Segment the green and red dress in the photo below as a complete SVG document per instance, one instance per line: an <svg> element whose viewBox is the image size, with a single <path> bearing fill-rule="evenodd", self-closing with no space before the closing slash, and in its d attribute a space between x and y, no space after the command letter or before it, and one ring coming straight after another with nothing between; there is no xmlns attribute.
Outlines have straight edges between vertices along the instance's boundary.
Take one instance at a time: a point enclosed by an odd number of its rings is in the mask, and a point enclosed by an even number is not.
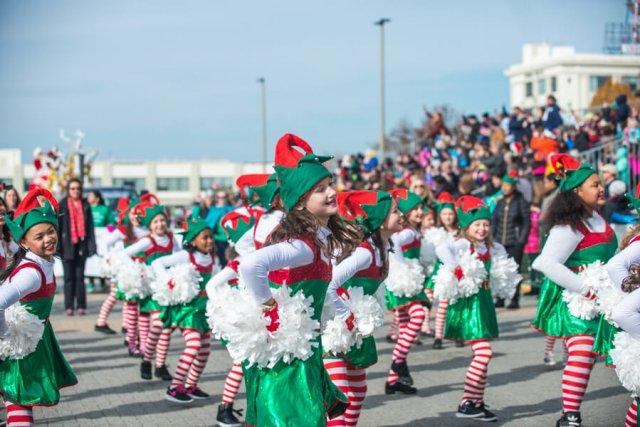
<svg viewBox="0 0 640 427"><path fill-rule="evenodd" d="M386 302L386 306L388 310L394 310L401 307L410 305L415 302L419 302L424 305L430 307L429 301L424 292L418 292L417 294L410 297L405 296L399 297L389 290L385 290ZM404 259L418 260L420 257L421 241L422 235L418 232L412 229L415 232L413 240L400 247L401 252ZM393 278L388 279L393 281Z"/></svg>
<svg viewBox="0 0 640 427"><path fill-rule="evenodd" d="M20 299L18 303L23 305L29 312L45 322L43 334L34 352L19 360L11 359L0 360L0 393L4 399L22 406L49 406L57 404L60 397L59 390L64 387L73 385L77 383L77 379L60 348L49 320L56 288L55 276L48 284L43 269L35 262L26 259L10 274L12 279L20 270L31 268L36 270L41 278L41 285L38 290ZM2 286L11 286L10 280Z"/></svg>
<svg viewBox="0 0 640 427"><path fill-rule="evenodd" d="M160 246L151 235L145 237L150 240L152 246L145 251L145 258L144 260L146 265L150 265L154 260L173 253L173 236L171 233L167 233L168 238L168 242L166 246ZM151 296L147 296L141 300L139 309L140 313L148 313L156 311L161 311L163 307L158 302L153 300Z"/></svg>
<svg viewBox="0 0 640 427"><path fill-rule="evenodd" d="M320 336L315 339L318 345L307 360L297 359L288 364L281 361L270 369L261 369L254 366L245 370L245 382L247 398L246 425L251 426L270 427L293 426L318 427L326 426L326 414L337 411L341 413L348 404L348 400L333 383L323 365ZM314 319L320 321L323 306L328 286L331 279L332 265L322 258L320 249L309 239L300 237L314 252L314 259L312 263L300 267L271 271L268 276L270 288L286 286L291 289L292 295L301 292L307 297L313 297Z"/></svg>
<svg viewBox="0 0 640 427"><path fill-rule="evenodd" d="M532 327L547 335L558 337L567 337L579 335L595 335L599 328L599 319L581 319L572 315L562 297L564 288L545 277L541 287L536 314L532 322ZM580 223L577 229L584 236L564 264L566 266L577 273L580 268L598 260L606 262L616 253L617 241L614 231L608 224L603 232L592 232L584 224ZM614 337L604 325L599 346L604 351L605 342L609 342Z"/></svg>
<svg viewBox="0 0 640 427"><path fill-rule="evenodd" d="M499 332L494 303L489 284L489 280L485 280L477 293L468 297L460 298L453 303L449 304L446 317L444 337L451 340L474 341L486 339L493 339L498 337ZM487 248L487 251L483 254L477 253L478 257L483 263L488 275L491 268L491 250ZM473 254L475 249L472 244L469 249Z"/></svg>

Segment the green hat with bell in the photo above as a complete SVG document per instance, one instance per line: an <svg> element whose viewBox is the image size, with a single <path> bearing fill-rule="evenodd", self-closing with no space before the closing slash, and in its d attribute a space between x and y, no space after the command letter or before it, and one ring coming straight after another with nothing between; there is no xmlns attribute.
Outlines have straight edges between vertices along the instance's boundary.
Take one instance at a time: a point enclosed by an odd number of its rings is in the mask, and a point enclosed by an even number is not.
<svg viewBox="0 0 640 427"><path fill-rule="evenodd" d="M456 212L460 227L465 228L469 227L474 221L481 220L492 220L492 215L489 208L484 204L482 200L474 196L465 195L460 197L456 202Z"/></svg>
<svg viewBox="0 0 640 427"><path fill-rule="evenodd" d="M194 240L203 230L207 229L211 229L207 222L202 219L198 218L193 218L187 222L187 229L183 233L183 241L190 242Z"/></svg>
<svg viewBox="0 0 640 427"><path fill-rule="evenodd" d="M223 216L220 223L228 236L230 241L234 243L237 243L243 235L253 229L255 222L254 218L251 216L244 215L236 211L232 211Z"/></svg>
<svg viewBox="0 0 640 427"><path fill-rule="evenodd" d="M345 219L353 221L364 228L368 234L375 232L381 227L389 214L392 204L392 198L390 194L379 189L378 191L358 191L340 192L337 196L337 202L339 210L339 214Z"/></svg>
<svg viewBox="0 0 640 427"><path fill-rule="evenodd" d="M448 208L454 210L455 210L455 201L452 195L448 192L444 191L438 196L436 202L434 203L434 207L437 213L439 213L444 209Z"/></svg>
<svg viewBox="0 0 640 427"><path fill-rule="evenodd" d="M155 217L162 215L167 216L167 210L165 206L161 204L157 197L149 192L141 197L139 203L133 208L134 212L138 214L141 224L148 228Z"/></svg>
<svg viewBox="0 0 640 427"><path fill-rule="evenodd" d="M397 203L398 208L401 212L406 215L412 210L421 205L422 205L423 201L418 195L403 188L389 190L389 193Z"/></svg>
<svg viewBox="0 0 640 427"><path fill-rule="evenodd" d="M589 163L582 162L566 154L555 154L551 156L550 161L552 167L555 173L556 177L560 179L559 190L560 192L564 192L572 190L576 188L586 181L590 176L597 173Z"/></svg>
<svg viewBox="0 0 640 427"><path fill-rule="evenodd" d="M9 215L5 215L5 222L15 242L19 242L31 227L41 223L49 223L58 228L58 216L57 218L58 203L54 196L47 190L43 188L36 188L29 191L22 200L16 209L13 214L13 220Z"/></svg>

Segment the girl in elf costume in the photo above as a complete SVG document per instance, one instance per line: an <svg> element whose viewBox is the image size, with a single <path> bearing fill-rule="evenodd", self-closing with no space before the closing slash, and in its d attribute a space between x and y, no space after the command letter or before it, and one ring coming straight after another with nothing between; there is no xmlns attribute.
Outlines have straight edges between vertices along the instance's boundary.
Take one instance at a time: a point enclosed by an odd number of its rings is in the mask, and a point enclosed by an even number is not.
<svg viewBox="0 0 640 427"><path fill-rule="evenodd" d="M125 253L133 259L144 253L144 264L149 265L158 258L169 255L178 250L179 246L172 233L168 231L166 210L164 206L152 201L138 204L135 209L140 219L141 224L149 229L149 234L131 245L125 248ZM149 295L139 302L139 321L140 335L143 336L143 329L149 329L142 346L143 353L142 355L143 361L149 362L156 352L156 361L154 376L168 382L173 379L165 364L170 341L171 329L163 329L163 323L160 317L163 307ZM141 377L146 380L151 379L147 372L141 370Z"/></svg>
<svg viewBox="0 0 640 427"><path fill-rule="evenodd" d="M488 365L492 357L491 340L498 337L498 327L495 309L488 279L484 279L479 288L465 296L461 296L449 304L444 335L447 339L462 340L470 344L473 352L473 358L466 374L463 393L456 416L463 418L471 418L483 421L494 421L498 418L485 406L484 395L487 378ZM466 254L471 254L481 262L486 272L490 271L492 257L507 256L504 247L491 241L491 212L481 199L473 196L462 196L456 202L456 211L461 231L459 239L450 238L446 243L438 246L436 252L443 265L451 269L461 285L466 275L471 275L461 261Z"/></svg>
<svg viewBox="0 0 640 427"><path fill-rule="evenodd" d="M166 270L172 267L190 263L197 270L199 293L188 302L163 307L160 317L163 330L173 331L179 327L185 340L185 348L181 355L172 380L165 395L165 400L176 403L188 403L196 399L206 399L210 396L198 387L198 381L207 363L211 347L211 336L206 317L206 306L207 298L204 289L212 274L214 263L211 253L213 249L212 230L204 220L196 219L188 222L186 231L183 236L183 250L154 260L151 265L156 277L156 281L169 287L175 286L175 280ZM146 378L151 378L151 361L143 360L141 364L141 377Z"/></svg>
<svg viewBox="0 0 640 427"><path fill-rule="evenodd" d="M331 275L331 259L334 253L350 253L361 240L361 235L337 215L336 193L331 180L331 172L321 164L331 158L316 156L308 144L295 135L287 134L277 142L275 157L275 168L280 186L279 195L287 213L264 247L240 260L240 274L254 300L263 307L265 317L271 320L266 328L271 332L276 332L280 325L279 310L270 288L288 287L293 295L300 293L310 298L313 309L312 319L319 321ZM246 381L247 395L246 425L273 426L326 426L326 417L333 418L343 413L348 404L347 398L334 386L322 364L322 350L317 336L318 347L312 347L310 356L304 360L297 358L287 363L281 360L271 368L251 368L251 381Z"/></svg>
<svg viewBox="0 0 640 427"><path fill-rule="evenodd" d="M20 335L20 327L27 325L9 324L5 321L5 309L24 310L32 316L31 321L37 324L41 334L29 353L0 360L0 392L7 408L7 425L30 426L34 424L32 406L50 406L58 403L60 388L78 383L76 377L61 352L51 325L48 320L53 302L56 286L54 271L54 257L58 240L57 202L49 191L38 188L28 192L14 212L13 221L7 214L4 218L15 240L21 245L8 268L0 276L0 346L12 346L11 341L3 343L3 337L13 328ZM18 350L13 346L12 351Z"/></svg>
<svg viewBox="0 0 640 427"><path fill-rule="evenodd" d="M391 234L402 230L402 218L396 204L388 193L381 191L352 191L338 194L338 204L341 214L345 219L353 221L364 230L365 238L353 252L333 268L332 276L327 295L336 312L336 318L346 322L350 331L354 328L354 315L342 299L340 294L347 294L351 288L362 288L364 295L374 296L388 272L388 262L387 258L388 244ZM346 353L332 356L327 354L324 358L324 364L333 382L349 398L349 405L344 415L337 417L327 422L327 426L356 426L358 421L367 390L366 373L365 369L377 362L377 351L373 336L367 336L358 348L353 348Z"/></svg>
<svg viewBox="0 0 640 427"><path fill-rule="evenodd" d="M545 228L551 230L539 257L534 260L532 267L545 275L538 302L537 310L532 326L545 334L563 338L568 350L568 357L562 378L562 395L563 413L556 425L560 427L581 425L580 407L595 359L593 348L595 334L598 328L598 320L581 318L571 313L565 298L573 293L588 299L595 299L595 295L576 274L580 268L598 260L606 262L614 255L617 244L614 232L596 210L605 203L603 186L596 172L589 164L583 163L565 154L557 154L549 158L557 176L561 178L559 190L543 218Z"/></svg>
<svg viewBox="0 0 640 427"><path fill-rule="evenodd" d="M446 242L449 235L455 239L459 237L458 221L455 209L455 201L449 192L442 192L437 198L435 205L437 217L436 223L438 230L433 230L423 233L423 239L427 240L434 246L434 250L440 245ZM448 304L448 300L444 298L439 298L435 321L435 337L433 345L433 349L442 349L444 344L442 342L443 338L444 327ZM434 278L443 262L437 259L433 269L427 278L426 285L426 295L432 303L435 299L433 290L434 286Z"/></svg>
<svg viewBox="0 0 640 427"><path fill-rule="evenodd" d="M393 310L398 327L398 338L393 350L391 367L388 374L385 389L385 394L394 394L398 391L407 394L414 394L418 391L412 386L413 382L406 360L412 345L417 339L422 325L425 319L425 309L423 304L429 304L424 291L424 276L419 262L422 236L419 230L422 218L422 199L415 194L404 189L395 189L390 192L405 220L405 228L391 236L394 251L390 260L390 270L397 268L398 273L416 271L408 265L419 267L419 274L407 275L389 274L389 279L386 283L386 294L387 309ZM416 280L420 280L420 286L416 286Z"/></svg>

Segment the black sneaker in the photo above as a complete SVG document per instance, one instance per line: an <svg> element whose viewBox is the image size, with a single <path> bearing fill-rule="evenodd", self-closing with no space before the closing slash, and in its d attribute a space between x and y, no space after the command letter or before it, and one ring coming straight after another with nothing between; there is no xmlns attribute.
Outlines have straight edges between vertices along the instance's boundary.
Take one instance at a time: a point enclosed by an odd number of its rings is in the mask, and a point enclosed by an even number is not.
<svg viewBox="0 0 640 427"><path fill-rule="evenodd" d="M563 414L561 418L556 422L556 427L581 427L582 423L581 416L579 411L570 411Z"/></svg>
<svg viewBox="0 0 640 427"><path fill-rule="evenodd" d="M192 398L197 400L206 399L207 399L211 396L196 386L193 387L186 387L185 389L185 393Z"/></svg>
<svg viewBox="0 0 640 427"><path fill-rule="evenodd" d="M385 394L388 395L394 394L397 392L410 395L417 394L417 389L409 385L401 383L400 380L394 384L391 384L387 382L385 384Z"/></svg>
<svg viewBox="0 0 640 427"><path fill-rule="evenodd" d="M395 343L397 341L397 337L392 336L394 335L388 334L385 338L388 343Z"/></svg>
<svg viewBox="0 0 640 427"><path fill-rule="evenodd" d="M117 333L116 331L112 329L106 324L101 326L99 325L95 325L94 327L94 331L101 333L103 333L109 335L113 335Z"/></svg>
<svg viewBox="0 0 640 427"><path fill-rule="evenodd" d="M484 412L478 408L474 402L470 400L465 400L459 407L455 417L462 418L478 418L484 416Z"/></svg>
<svg viewBox="0 0 640 427"><path fill-rule="evenodd" d="M416 338L413 344L421 346L422 344L423 346L423 343L420 338Z"/></svg>
<svg viewBox="0 0 640 427"><path fill-rule="evenodd" d="M497 416L492 412L487 409L488 408L483 402L479 404L477 404L477 409L479 409L484 414L480 417L474 419L481 421L489 422L493 422L497 421Z"/></svg>
<svg viewBox="0 0 640 427"><path fill-rule="evenodd" d="M125 334L127 331L127 330L124 326L122 327L121 328L121 333Z"/></svg>
<svg viewBox="0 0 640 427"><path fill-rule="evenodd" d="M225 427L242 427L243 423L234 415L242 416L242 410L233 410L233 404L222 404L218 406L218 411L216 420L218 426Z"/></svg>
<svg viewBox="0 0 640 427"><path fill-rule="evenodd" d="M460 340L458 341L456 341L455 346L459 348L463 347L465 346L465 342Z"/></svg>
<svg viewBox="0 0 640 427"><path fill-rule="evenodd" d="M127 340L125 337L124 342L124 344L122 344L126 347L130 346L129 345Z"/></svg>
<svg viewBox="0 0 640 427"><path fill-rule="evenodd" d="M168 370L168 369L166 365L162 365L161 367L156 367L154 371L154 375L155 377L163 380L164 381L171 381L173 377L172 376Z"/></svg>
<svg viewBox="0 0 640 427"><path fill-rule="evenodd" d="M443 344L442 339L438 338L437 337L434 341L432 348L438 350L443 349Z"/></svg>
<svg viewBox="0 0 640 427"><path fill-rule="evenodd" d="M140 374L142 379L147 380L151 380L152 378L151 366L151 362L147 361L142 361L140 367Z"/></svg>
<svg viewBox="0 0 640 427"><path fill-rule="evenodd" d="M185 392L183 387L180 386L172 389L168 388L166 393L164 399L170 402L182 404L193 402L193 398L189 397Z"/></svg>
<svg viewBox="0 0 640 427"><path fill-rule="evenodd" d="M413 380L410 374L408 366L405 360L397 363L392 363L391 370L399 376L399 381L407 385L413 385Z"/></svg>

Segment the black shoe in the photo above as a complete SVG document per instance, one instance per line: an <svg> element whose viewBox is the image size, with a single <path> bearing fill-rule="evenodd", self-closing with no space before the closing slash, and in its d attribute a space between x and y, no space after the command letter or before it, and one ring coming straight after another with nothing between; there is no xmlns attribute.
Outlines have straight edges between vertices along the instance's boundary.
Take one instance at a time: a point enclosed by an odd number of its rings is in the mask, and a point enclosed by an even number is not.
<svg viewBox="0 0 640 427"><path fill-rule="evenodd" d="M397 339L396 337L395 340L391 334L387 334L385 338L388 343L394 343L398 340Z"/></svg>
<svg viewBox="0 0 640 427"><path fill-rule="evenodd" d="M151 366L151 362L146 361L142 361L140 367L140 374L142 379L146 380L150 380L152 379Z"/></svg>
<svg viewBox="0 0 640 427"><path fill-rule="evenodd" d="M438 350L443 349L443 344L442 339L438 338L437 337L434 341L432 348Z"/></svg>
<svg viewBox="0 0 640 427"><path fill-rule="evenodd" d="M117 333L116 331L112 329L106 324L102 326L96 325L94 327L94 331L102 333L109 335L112 335Z"/></svg>
<svg viewBox="0 0 640 427"><path fill-rule="evenodd" d="M459 348L463 347L465 346L465 342L460 340L461 341L456 341L455 346Z"/></svg>
<svg viewBox="0 0 640 427"><path fill-rule="evenodd" d="M125 334L127 331L127 330L124 326L122 327L121 328L121 333Z"/></svg>
<svg viewBox="0 0 640 427"><path fill-rule="evenodd" d="M421 331L420 334L421 337L434 337L435 335L436 334L432 331L428 332Z"/></svg>
<svg viewBox="0 0 640 427"><path fill-rule="evenodd" d="M474 402L470 400L465 400L459 407L455 417L462 418L479 418L484 416L484 412L478 408Z"/></svg>
<svg viewBox="0 0 640 427"><path fill-rule="evenodd" d="M410 395L417 394L417 389L409 385L401 383L400 380L394 384L391 384L387 382L385 384L385 394L388 395L394 394L397 392Z"/></svg>
<svg viewBox="0 0 640 427"><path fill-rule="evenodd" d="M421 341L420 338L416 338L416 339L413 344L417 345L421 345L419 346L423 345L422 339Z"/></svg>
<svg viewBox="0 0 640 427"><path fill-rule="evenodd" d="M582 424L581 416L579 411L570 411L563 414L561 418L556 422L556 427L580 427Z"/></svg>
<svg viewBox="0 0 640 427"><path fill-rule="evenodd" d="M170 402L182 404L193 402L193 399L187 395L182 387L177 387L172 389L168 388L166 393L164 399Z"/></svg>
<svg viewBox="0 0 640 427"><path fill-rule="evenodd" d="M185 393L190 397L196 400L208 399L211 396L196 386L192 387L186 387L185 389Z"/></svg>
<svg viewBox="0 0 640 427"><path fill-rule="evenodd" d="M234 415L235 412L238 416L242 416L242 410L233 410L233 404L222 404L218 406L218 411L216 420L218 426L225 427L242 427L243 423Z"/></svg>
<svg viewBox="0 0 640 427"><path fill-rule="evenodd" d="M142 356L141 350L136 347L130 347L128 351L130 357L137 358L141 358Z"/></svg>
<svg viewBox="0 0 640 427"><path fill-rule="evenodd" d="M408 366L405 360L397 363L392 363L391 370L399 376L399 380L398 381L409 386L413 385L413 380L410 374Z"/></svg>
<svg viewBox="0 0 640 427"><path fill-rule="evenodd" d="M124 344L122 344L126 347L130 346L129 345L127 340L126 339L125 337Z"/></svg>
<svg viewBox="0 0 640 427"><path fill-rule="evenodd" d="M500 298L497 298L495 301L495 305L494 303L495 308L503 308L505 306L504 299Z"/></svg>
<svg viewBox="0 0 640 427"><path fill-rule="evenodd" d="M512 300L508 305L506 308L509 310L513 310L521 308L520 307L519 302L516 300Z"/></svg>
<svg viewBox="0 0 640 427"><path fill-rule="evenodd" d="M497 421L497 416L492 412L488 410L486 405L483 402L479 404L478 403L477 408L484 414L480 417L474 419L481 421L489 422L493 422Z"/></svg>
<svg viewBox="0 0 640 427"><path fill-rule="evenodd" d="M154 371L154 375L155 377L163 380L164 381L171 381L173 377L172 376L168 370L168 369L166 365L162 365L161 367L156 367Z"/></svg>

